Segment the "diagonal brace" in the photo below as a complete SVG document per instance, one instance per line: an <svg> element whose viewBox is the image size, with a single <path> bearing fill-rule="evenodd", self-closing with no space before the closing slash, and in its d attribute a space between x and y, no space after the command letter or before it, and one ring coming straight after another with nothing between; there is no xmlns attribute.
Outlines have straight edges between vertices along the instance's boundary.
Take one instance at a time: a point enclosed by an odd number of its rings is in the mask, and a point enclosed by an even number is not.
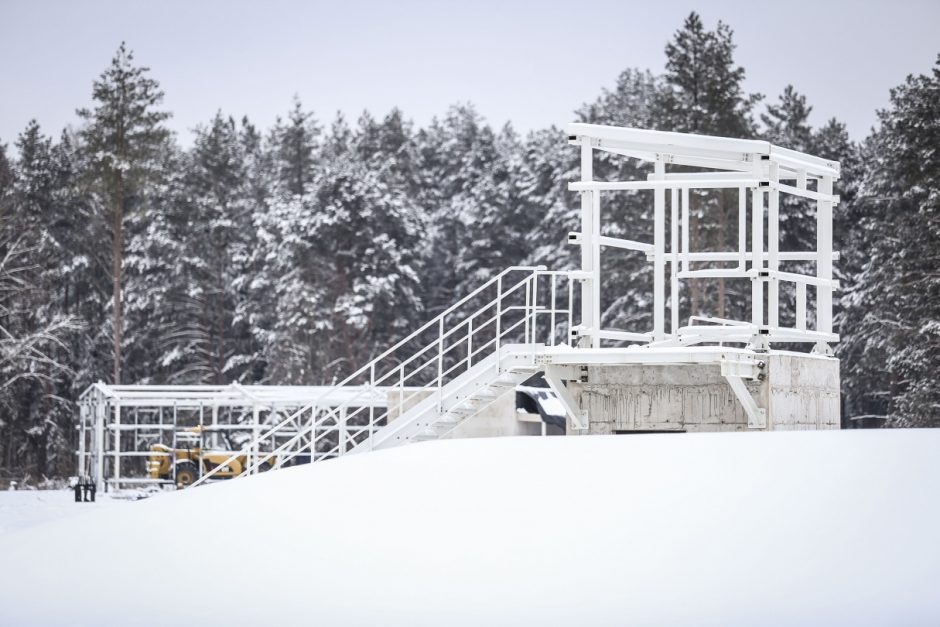
<svg viewBox="0 0 940 627"><path fill-rule="evenodd" d="M744 408L748 418L748 429L761 429L766 428L766 409L759 407L740 376L728 375L724 375L735 395Z"/></svg>
<svg viewBox="0 0 940 627"><path fill-rule="evenodd" d="M589 424L587 411L580 408L564 384L563 377L565 370L564 366L546 365L544 375L546 381L564 407L575 428L580 429L587 429Z"/></svg>

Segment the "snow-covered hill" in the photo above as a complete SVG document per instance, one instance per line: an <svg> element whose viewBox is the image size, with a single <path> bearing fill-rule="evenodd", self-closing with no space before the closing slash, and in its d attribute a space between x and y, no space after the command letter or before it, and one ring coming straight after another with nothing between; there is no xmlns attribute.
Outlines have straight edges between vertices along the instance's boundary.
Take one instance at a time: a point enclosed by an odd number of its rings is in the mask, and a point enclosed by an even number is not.
<svg viewBox="0 0 940 627"><path fill-rule="evenodd" d="M936 540L940 522L940 430L878 431L531 438L441 441L367 454L167 495L0 535L0 622L4 625L156 625L185 624L254 625L634 625L639 624L812 625L940 624L940 544Z"/></svg>

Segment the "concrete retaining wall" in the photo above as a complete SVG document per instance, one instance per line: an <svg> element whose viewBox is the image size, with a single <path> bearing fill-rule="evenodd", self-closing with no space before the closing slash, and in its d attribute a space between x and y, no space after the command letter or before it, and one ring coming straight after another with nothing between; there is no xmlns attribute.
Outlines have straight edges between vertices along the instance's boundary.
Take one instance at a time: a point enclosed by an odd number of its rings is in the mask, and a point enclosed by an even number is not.
<svg viewBox="0 0 940 627"><path fill-rule="evenodd" d="M589 414L589 429L579 431L568 425L568 434L644 431L748 431L746 413L720 372L720 366L693 366L689 365L645 366L589 366L587 383L569 384L575 397ZM760 407L767 408L767 430L838 429L840 424L839 391L839 361L832 358L773 350L767 357L764 382L748 382L747 386Z"/></svg>

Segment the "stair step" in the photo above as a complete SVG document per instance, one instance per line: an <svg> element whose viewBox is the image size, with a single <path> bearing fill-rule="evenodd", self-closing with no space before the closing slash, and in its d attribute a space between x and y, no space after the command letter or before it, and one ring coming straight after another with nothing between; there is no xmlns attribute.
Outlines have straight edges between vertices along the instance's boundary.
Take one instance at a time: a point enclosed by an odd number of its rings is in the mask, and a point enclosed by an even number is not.
<svg viewBox="0 0 940 627"><path fill-rule="evenodd" d="M467 415L476 412L479 408L474 404L470 405L466 404L462 404L454 407L448 410L448 413L463 415Z"/></svg>

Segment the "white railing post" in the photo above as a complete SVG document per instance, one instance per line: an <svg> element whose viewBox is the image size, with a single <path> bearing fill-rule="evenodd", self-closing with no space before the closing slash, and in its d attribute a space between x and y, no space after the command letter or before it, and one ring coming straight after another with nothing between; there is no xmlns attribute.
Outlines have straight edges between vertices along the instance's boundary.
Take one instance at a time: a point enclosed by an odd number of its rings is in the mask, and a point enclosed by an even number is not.
<svg viewBox="0 0 940 627"><path fill-rule="evenodd" d="M467 350L466 369L469 371L472 366L472 346L473 324L473 319L471 316L468 320L467 343Z"/></svg>
<svg viewBox="0 0 940 627"><path fill-rule="evenodd" d="M675 337L678 333L680 316L679 301L679 284L678 275L679 249L678 245L679 237L679 192L678 188L671 188L670 193L670 251L671 255L670 272L670 291L671 309L670 332Z"/></svg>
<svg viewBox="0 0 940 627"><path fill-rule="evenodd" d="M502 298L502 277L499 277L497 281L496 313L495 316L495 340L494 340L496 359L496 369L497 375L500 371L500 361L499 357L500 353L501 335Z"/></svg>
<svg viewBox="0 0 940 627"><path fill-rule="evenodd" d="M654 268L653 313L653 338L657 341L665 339L665 324L664 320L665 304L665 214L665 188L657 187L654 191L654 253L653 264ZM665 164L660 154L654 164L654 179L660 181L665 179Z"/></svg>
<svg viewBox="0 0 940 627"><path fill-rule="evenodd" d="M682 233L682 261L681 272L690 272L690 219L690 193L688 187L683 187L681 191ZM692 312L693 314L698 312Z"/></svg>
<svg viewBox="0 0 940 627"><path fill-rule="evenodd" d="M439 321L438 330L439 330L438 347L438 374L437 378L438 398L438 413L443 413L443 366L444 344L444 317L442 316Z"/></svg>
<svg viewBox="0 0 940 627"><path fill-rule="evenodd" d="M252 446L249 450L248 459L248 468L251 469L257 464L258 458L258 445L257 438L259 426L260 412L259 408L257 404L253 404L252 414L253 418L252 430L253 436Z"/></svg>
<svg viewBox="0 0 940 627"><path fill-rule="evenodd" d="M816 291L816 330L823 333L832 333L833 329L832 316L832 292L831 281L833 276L832 253L832 234L833 204L831 200L817 200L817 248L816 275L819 280L828 283L818 285ZM831 197L833 191L833 177L824 175L817 184L817 192ZM828 354L829 350L828 342L818 342L815 348L816 352Z"/></svg>
<svg viewBox="0 0 940 627"><path fill-rule="evenodd" d="M599 223L599 219L595 220L595 213L598 207L595 198L600 193L586 190L581 192L581 270L590 276L581 280L581 326L586 328L591 337L592 346L597 347L599 326L598 319L600 314L595 309L595 300L594 295L598 288L595 282L594 264L595 260L595 248L599 248L599 243L594 241L595 223ZM580 173L582 182L591 182L593 178L593 149L590 138L582 137L580 147Z"/></svg>
<svg viewBox="0 0 940 627"><path fill-rule="evenodd" d="M574 280L567 276L568 284L568 296L567 319L567 329L566 331L570 340L573 324L574 294Z"/></svg>
<svg viewBox="0 0 940 627"><path fill-rule="evenodd" d="M746 266L747 246L746 242L747 234L746 217L747 205L747 189L744 187L738 187L738 242L739 250L738 269L742 272L746 272Z"/></svg>
<svg viewBox="0 0 940 627"><path fill-rule="evenodd" d="M531 283L528 279L525 286L525 305L523 310L524 320L524 343L529 343L530 333L530 312L532 311L531 302Z"/></svg>
<svg viewBox="0 0 940 627"><path fill-rule="evenodd" d="M79 406L79 412L80 416L79 423L79 449L77 461L77 476L81 478L85 476L84 463L86 446L85 445L85 424L87 419L88 409L87 403L83 401ZM161 437L163 433L161 429L160 433Z"/></svg>
<svg viewBox="0 0 940 627"><path fill-rule="evenodd" d="M763 271L763 243L764 239L763 228L763 221L764 199L762 190L756 186L753 190L752 235L752 256L751 269L756 273L752 280L752 324L759 327L764 325L764 313L763 309L764 299L764 279L761 275Z"/></svg>
<svg viewBox="0 0 940 627"><path fill-rule="evenodd" d="M556 317L556 275L554 274L549 275L551 280L550 297L550 314L549 343L550 347L555 345Z"/></svg>
<svg viewBox="0 0 940 627"><path fill-rule="evenodd" d="M399 379L399 395L398 414L396 418L400 416L404 413L404 383L405 379L404 370L404 364L401 364L399 370L400 374Z"/></svg>
<svg viewBox="0 0 940 627"><path fill-rule="evenodd" d="M768 326L775 328L779 326L779 281L775 273L779 270L779 191L777 187L779 180L779 171L776 163L770 163L769 168L770 185L768 194L768 268L769 272L768 283Z"/></svg>
<svg viewBox="0 0 940 627"><path fill-rule="evenodd" d="M112 470L112 475L115 480L114 489L119 491L120 487L120 465L121 443L121 404L117 401L114 405L114 422L113 426L114 430L113 439L114 446L113 457L113 462L114 466Z"/></svg>
<svg viewBox="0 0 940 627"><path fill-rule="evenodd" d="M374 424L375 414L374 416L375 404L373 396L376 391L375 368L375 362L373 361L370 368L370 383L369 398L367 401L369 404L369 420L370 428Z"/></svg>

